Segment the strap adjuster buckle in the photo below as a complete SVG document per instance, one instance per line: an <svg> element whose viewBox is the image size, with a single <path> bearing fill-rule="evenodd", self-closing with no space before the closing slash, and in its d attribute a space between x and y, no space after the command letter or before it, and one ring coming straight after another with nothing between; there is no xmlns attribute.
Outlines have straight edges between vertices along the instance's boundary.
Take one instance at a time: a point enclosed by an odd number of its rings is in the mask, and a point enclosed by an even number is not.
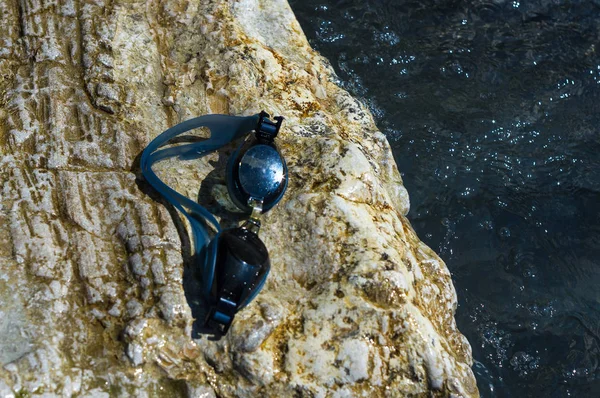
<svg viewBox="0 0 600 398"><path fill-rule="evenodd" d="M218 327L223 335L226 334L232 323L237 310L237 304L230 301L220 296L215 306L212 307L206 318L205 322L205 326L211 326L211 324Z"/></svg>
<svg viewBox="0 0 600 398"><path fill-rule="evenodd" d="M266 140L271 142L275 139L278 134L284 119L282 116L275 116L275 122L270 120L270 116L266 111L262 111L259 115L259 120L255 129L257 138Z"/></svg>

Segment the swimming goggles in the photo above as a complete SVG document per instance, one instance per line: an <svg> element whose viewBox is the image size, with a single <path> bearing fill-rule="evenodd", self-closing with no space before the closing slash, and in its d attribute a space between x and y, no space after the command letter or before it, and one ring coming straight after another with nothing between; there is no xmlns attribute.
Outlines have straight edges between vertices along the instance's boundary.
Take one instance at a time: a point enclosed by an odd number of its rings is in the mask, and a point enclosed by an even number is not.
<svg viewBox="0 0 600 398"><path fill-rule="evenodd" d="M194 246L194 262L201 279L202 292L210 306L204 325L218 328L222 334L227 333L236 313L250 303L263 287L270 269L270 263L267 248L258 236L260 225L260 215L270 209L281 200L287 187L288 179L287 165L274 143L284 117L275 117L273 122L265 111L258 114L246 117L222 115L207 115L188 120L166 130L152 141L143 151L140 162L141 170L145 178L163 197L186 217L191 227ZM158 178L151 166L161 160L174 157L184 160L200 158L245 135L246 139L230 157L227 167L227 187L232 202L250 216L241 227L222 230L217 220L207 209L171 188ZM201 127L207 127L211 133L210 138L197 142L161 148L174 138L186 132ZM209 224L215 232L211 240L209 233Z"/></svg>

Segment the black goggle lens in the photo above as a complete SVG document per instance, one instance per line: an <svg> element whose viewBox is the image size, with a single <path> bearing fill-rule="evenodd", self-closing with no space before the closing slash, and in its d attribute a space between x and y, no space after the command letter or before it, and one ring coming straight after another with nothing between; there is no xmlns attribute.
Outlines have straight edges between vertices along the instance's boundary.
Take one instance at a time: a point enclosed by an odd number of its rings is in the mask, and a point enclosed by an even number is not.
<svg viewBox="0 0 600 398"><path fill-rule="evenodd" d="M286 176L284 163L279 153L272 146L259 144L253 146L244 153L241 159L239 167L239 180L241 188L251 196L255 198L267 198L278 192Z"/></svg>
<svg viewBox="0 0 600 398"><path fill-rule="evenodd" d="M265 141L259 137L252 137L242 144L230 159L228 166L228 188L231 199L239 208L248 212L252 210L248 203L251 198L261 201L263 213L269 210L280 201L287 187L288 177L287 164L277 149L274 143Z"/></svg>
<svg viewBox="0 0 600 398"><path fill-rule="evenodd" d="M268 252L264 244L256 234L244 228L236 228L223 231L219 239L216 266L216 272L214 284L214 296L218 298L207 317L206 323L216 322L222 326L222 333L226 333L236 312L251 300L259 290L270 269L270 264Z"/></svg>

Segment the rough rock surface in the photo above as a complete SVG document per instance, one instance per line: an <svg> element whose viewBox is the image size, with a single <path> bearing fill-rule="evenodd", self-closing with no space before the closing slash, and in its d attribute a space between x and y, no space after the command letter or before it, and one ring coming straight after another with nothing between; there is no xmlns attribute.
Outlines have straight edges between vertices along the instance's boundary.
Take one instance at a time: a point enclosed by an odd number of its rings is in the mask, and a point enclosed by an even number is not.
<svg viewBox="0 0 600 398"><path fill-rule="evenodd" d="M405 217L410 203L386 140L362 105L334 83L333 70L309 46L285 0L212 1L0 0L0 337L0 397L31 395L99 397L111 396L288 397L477 396L469 345L454 324L456 297L446 265L418 239ZM253 114L263 109L287 117L278 143L290 166L290 186L283 202L265 217L261 234L272 256L272 271L266 287L253 304L239 314L229 334L216 342L193 328L193 294L187 296L182 281L190 247L177 216L143 192L144 183L136 180L136 159L146 144L164 129L184 119L207 113ZM214 210L228 208L223 170L229 148L199 161L158 165L159 174L190 197L202 196Z"/></svg>

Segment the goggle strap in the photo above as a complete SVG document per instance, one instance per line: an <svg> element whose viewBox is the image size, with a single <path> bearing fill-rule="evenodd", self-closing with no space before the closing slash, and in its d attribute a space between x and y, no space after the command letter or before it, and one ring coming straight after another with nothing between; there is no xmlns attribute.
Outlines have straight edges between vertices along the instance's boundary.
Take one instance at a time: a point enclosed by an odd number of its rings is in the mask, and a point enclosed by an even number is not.
<svg viewBox="0 0 600 398"><path fill-rule="evenodd" d="M221 230L218 222L210 212L200 205L166 185L152 170L152 164L164 159L177 156L186 159L199 158L213 151L218 149L232 141L253 131L259 119L259 115L245 117L221 115L204 115L178 124L168 129L157 137L144 149L140 161L141 171L145 178L164 198L184 215L190 221L194 243L194 249L196 256L205 258L199 258L203 271L214 274L214 270L206 270L213 267L216 254L215 249L206 247L210 241L207 229L199 219L203 219L212 224L218 235ZM160 150L158 149L177 136L189 131L201 127L209 128L211 135L209 139L195 143L182 145ZM208 249L203 253L203 248Z"/></svg>
<svg viewBox="0 0 600 398"><path fill-rule="evenodd" d="M221 232L220 230L211 241L204 247L205 251L205 255L200 264L202 264L202 290L204 295L208 297L211 293L215 275L215 269L217 254L218 242L220 238Z"/></svg>

